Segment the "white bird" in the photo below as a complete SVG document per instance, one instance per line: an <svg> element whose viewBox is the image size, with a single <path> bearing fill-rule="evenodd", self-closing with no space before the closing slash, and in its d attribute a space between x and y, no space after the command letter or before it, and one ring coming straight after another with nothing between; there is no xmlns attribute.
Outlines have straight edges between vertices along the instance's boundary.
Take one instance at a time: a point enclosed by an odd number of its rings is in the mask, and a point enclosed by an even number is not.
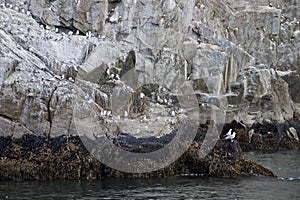
<svg viewBox="0 0 300 200"><path fill-rule="evenodd" d="M232 142L236 135L236 132L232 132L232 130L231 128L225 136L226 141L227 140L231 140L231 142Z"/></svg>
<svg viewBox="0 0 300 200"><path fill-rule="evenodd" d="M225 135L225 137L231 135L232 135L232 129L230 129Z"/></svg>
<svg viewBox="0 0 300 200"><path fill-rule="evenodd" d="M157 96L157 100L159 103L163 103L163 100L159 97L161 96Z"/></svg>
<svg viewBox="0 0 300 200"><path fill-rule="evenodd" d="M100 37L100 39L104 40L106 37L107 36L103 35L98 37Z"/></svg>
<svg viewBox="0 0 300 200"><path fill-rule="evenodd" d="M145 96L145 94L141 92L140 95L140 97L142 100Z"/></svg>
<svg viewBox="0 0 300 200"><path fill-rule="evenodd" d="M174 117L176 116L176 114L174 110L171 112L171 116Z"/></svg>
<svg viewBox="0 0 300 200"><path fill-rule="evenodd" d="M68 80L71 82L74 83L76 81L71 77L70 76Z"/></svg>
<svg viewBox="0 0 300 200"><path fill-rule="evenodd" d="M254 129L251 129L248 133L249 139L249 143L251 143L252 138L254 134L255 134Z"/></svg>
<svg viewBox="0 0 300 200"><path fill-rule="evenodd" d="M75 34L78 35L80 34L79 30L77 30Z"/></svg>
<svg viewBox="0 0 300 200"><path fill-rule="evenodd" d="M116 74L111 74L109 77L110 79L114 79L115 75Z"/></svg>
<svg viewBox="0 0 300 200"><path fill-rule="evenodd" d="M78 66L73 66L75 71L78 72Z"/></svg>

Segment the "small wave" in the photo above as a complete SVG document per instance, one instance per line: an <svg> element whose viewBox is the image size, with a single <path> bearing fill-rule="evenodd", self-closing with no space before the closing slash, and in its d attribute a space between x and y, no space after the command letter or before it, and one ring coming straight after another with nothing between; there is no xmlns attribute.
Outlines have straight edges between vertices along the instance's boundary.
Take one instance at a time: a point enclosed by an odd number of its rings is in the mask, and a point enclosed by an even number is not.
<svg viewBox="0 0 300 200"><path fill-rule="evenodd" d="M278 178L278 179L286 181L295 181L300 180L300 177L287 177L289 178L283 177L282 177Z"/></svg>

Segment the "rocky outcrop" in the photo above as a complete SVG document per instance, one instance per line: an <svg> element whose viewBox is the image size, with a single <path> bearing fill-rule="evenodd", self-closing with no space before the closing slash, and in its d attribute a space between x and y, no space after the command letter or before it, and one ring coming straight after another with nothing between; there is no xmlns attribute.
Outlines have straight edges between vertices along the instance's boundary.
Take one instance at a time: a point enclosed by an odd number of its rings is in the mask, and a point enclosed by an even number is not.
<svg viewBox="0 0 300 200"><path fill-rule="evenodd" d="M255 123L250 128L235 121L224 126L224 133L231 128L236 132L236 139L239 143L243 151L260 150L268 151L289 150L295 150L300 149L300 143L299 138L300 134L300 124L298 119L294 117L294 119L287 121L283 123L270 123L266 122L260 123Z"/></svg>
<svg viewBox="0 0 300 200"><path fill-rule="evenodd" d="M26 168L15 168L19 174L23 173L31 179L38 179L45 170L49 173L46 179L59 177L55 171L59 165L60 159L71 160L68 170L80 166L84 170L71 173L70 177L94 177L93 173L88 166L95 164L96 171L107 169L90 157L81 158L85 151L80 147L75 135L86 134L88 138L101 136L116 137L121 133L130 133L133 138L150 137L158 138L169 134L176 130L182 121L189 117L196 118L196 123L205 124L207 120L222 124L234 120L243 120L246 125L269 123L283 123L300 114L297 89L298 84L299 50L299 1L288 2L283 0L269 1L255 0L235 1L231 0L151 1L106 0L102 1L72 1L0 0L0 134L5 144L9 144L3 158L4 173L11 165L17 164ZM195 169L195 173L229 176L251 171L255 173L260 167L237 156L224 171L219 171L225 164L214 156L210 160L206 160L204 166ZM31 161L25 152L36 154L35 150L23 148L26 137L34 137L33 141L42 141L35 144L41 160ZM276 140L269 139L269 133L254 134L253 140L257 145L272 144L279 141L274 131ZM260 149L260 147L250 147L245 142L249 134L245 132L236 136L244 149ZM159 173L174 174L191 173L191 170L175 171L179 169L174 163L174 170ZM50 149L55 148L55 144L50 141L61 140L62 145L57 149L62 153L50 153ZM286 136L296 141L295 130L290 130ZM195 168L200 161L191 159L187 152L187 158ZM198 118L188 114L196 109L202 115ZM5 158L12 153L19 152L23 156ZM237 143L221 143L226 149ZM77 145L67 143L67 138L72 138ZM11 177L13 171L8 171L4 178ZM187 166L188 161L182 158L183 166ZM28 173L29 168L38 174ZM112 170L110 174L121 174ZM145 151L144 147L135 151ZM50 163L54 163L52 169Z"/></svg>
<svg viewBox="0 0 300 200"><path fill-rule="evenodd" d="M99 98L98 104L102 109L113 110L110 100L112 89L106 91L104 86L108 81L113 88L117 84L112 82L112 75L122 78L124 74L121 68L131 64L125 60L130 57L130 52L134 52L135 62L131 63L137 73L137 79L143 83L151 81L162 85L166 88L172 88L177 79L183 78L191 82L202 109L210 109L212 103L222 110L226 110L229 123L233 119L241 119L248 124L265 121L273 121L282 122L291 118L299 111L296 89L298 71L293 72L295 78L285 78L288 70L297 70L299 62L299 21L296 17L299 13L297 0L290 4L283 1L269 2L248 0L237 3L231 0L217 1L193 1L186 3L182 1L158 1L154 3L146 1L137 2L125 1L56 1L47 2L35 1L0 1L1 5L0 31L1 63L0 85L1 93L0 122L4 128L3 135L20 135L27 133L56 136L63 134L76 134L73 120L73 104L78 85L72 82L78 80L77 71L82 79L95 84L85 88L85 92L90 94L92 99ZM154 94L151 98L159 99L158 91L153 90ZM112 73L107 78L107 69ZM93 94L95 86L98 94ZM284 82L279 76L283 76Z"/></svg>
<svg viewBox="0 0 300 200"><path fill-rule="evenodd" d="M207 157L200 159L199 154L201 143L200 141L195 141L188 151L181 156L178 160L169 166L163 169L149 173L133 174L117 171L102 164L86 150L79 137L68 137L64 136L48 139L44 137L31 135L24 135L20 138L16 139L9 137L0 137L0 148L1 152L0 169L0 180L54 180L58 179L85 180L90 180L99 179L107 177L142 177L146 178L179 175L191 175L221 177L229 177L254 175L275 176L272 172L261 166L241 157L241 150L238 143L229 141L220 140L213 151ZM144 138L143 141L132 138L132 136L128 136L128 140L134 140L138 147L130 149L133 152L141 152L153 151L161 147L161 144L173 138L171 137L154 141L150 138ZM121 146L126 149L127 143Z"/></svg>

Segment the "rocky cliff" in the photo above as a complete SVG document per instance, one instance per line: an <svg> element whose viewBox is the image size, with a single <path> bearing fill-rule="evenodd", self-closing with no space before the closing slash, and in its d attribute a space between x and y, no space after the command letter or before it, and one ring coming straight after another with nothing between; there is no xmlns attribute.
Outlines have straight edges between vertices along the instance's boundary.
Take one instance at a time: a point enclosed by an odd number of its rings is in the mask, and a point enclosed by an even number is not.
<svg viewBox="0 0 300 200"><path fill-rule="evenodd" d="M156 82L161 87L142 87L142 93L146 99L142 102L137 97L135 103L137 108L142 107L140 114L148 114L148 120L159 117L166 121L176 121L172 118L164 116L171 111L173 93L163 88L172 88L180 77L192 83L194 93L198 100L200 109L209 109L213 105L226 112L228 122L233 119L242 120L247 124L265 121L283 122L298 114L299 94L297 90L299 82L299 49L300 43L299 0L287 1L282 0L266 1L255 0L235 1L229 0L155 1L141 0L67 1L28 1L0 0L0 50L0 116L1 134L18 136L27 133L42 134L51 136L76 134L74 123L74 102L78 102L78 87L82 89L87 99L92 98L102 112L113 111L112 94L114 90L121 90L131 94L140 92L129 84L127 90L121 84L123 75L132 68L137 73L136 78L144 83ZM128 111L130 120L126 119L119 120L126 132L133 131L127 127L141 126L133 120L131 107ZM166 112L157 116L149 111L159 109ZM118 120L120 113L112 112L112 120ZM171 125L166 125L165 129L171 131ZM160 131L154 129L155 134Z"/></svg>
<svg viewBox="0 0 300 200"><path fill-rule="evenodd" d="M3 162L1 166L4 171L17 163L23 162L29 165L23 169L13 168L22 172L37 166L36 162L42 164L33 174L28 174L29 179L33 179L46 169L43 165L50 162L59 163L61 155L63 160L77 155L73 165L80 161L84 164L95 163L95 169L104 169L102 165L83 156L86 149L79 145L75 135L84 136L89 139L95 139L104 135L116 142L121 134L130 134L129 138L138 138L149 137L160 138L178 130L181 122L191 117L198 131L198 124L222 125L233 121L241 122L237 130L236 124L225 125L223 132L231 127L238 131L237 138L244 150L253 149L265 149L263 144L267 143L270 150L279 141L288 146L291 139L296 149L299 145L299 123L293 121L300 115L299 81L300 27L299 14L300 0L265 0L192 0L188 1L178 0L104 0L100 1L86 0L56 0L48 1L26 0L0 0L0 131ZM237 156L229 165L230 157L215 149L205 162L206 167L195 169L196 173L206 169L207 174L225 176L229 174L252 173L255 165ZM187 170L181 173L190 172L188 168L196 166L199 160L191 162L188 152L179 160L169 174L179 174L182 167ZM212 139L217 148L222 144L225 152L239 153L238 144L229 141L217 142L221 134ZM27 160L42 152L46 154L38 160ZM10 170L6 175L1 175L4 179L13 176L15 172ZM61 146L55 150L54 141L58 141ZM272 173L258 167L264 171L258 173L272 175ZM138 151L143 151L149 147L144 147L136 147ZM226 164L228 172L220 171ZM82 177L79 173L71 177ZM33 138L30 144L27 138ZM129 151L134 151L131 144ZM48 178L58 176L51 174ZM77 145L72 144L73 139Z"/></svg>

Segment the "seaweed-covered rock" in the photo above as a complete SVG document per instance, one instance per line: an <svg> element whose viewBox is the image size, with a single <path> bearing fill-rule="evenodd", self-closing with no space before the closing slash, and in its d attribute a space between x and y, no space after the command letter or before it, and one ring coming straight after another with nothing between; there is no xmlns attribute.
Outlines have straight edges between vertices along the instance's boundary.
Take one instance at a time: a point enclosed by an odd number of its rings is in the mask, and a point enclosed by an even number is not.
<svg viewBox="0 0 300 200"><path fill-rule="evenodd" d="M63 136L51 139L30 135L26 135L19 139L5 138L1 138L1 141L5 141L7 145L0 158L0 180L32 180L81 179L85 180L96 179L100 179L106 177L158 177L188 174L195 174L204 176L223 177L227 177L258 174L268 176L275 176L272 172L263 167L241 157L241 150L237 141L219 140L216 146L211 153L204 158L200 158L199 154L201 143L195 141L189 149L175 162L163 169L149 173L133 174L118 171L110 168L104 165L92 156L86 149L78 136L74 137L69 137ZM146 152L150 150L154 151L173 139L172 137L160 139L149 138L145 138L141 140L125 134L124 133L122 141L128 144L123 143L121 147L133 152ZM134 144L140 147L130 149L125 147Z"/></svg>
<svg viewBox="0 0 300 200"><path fill-rule="evenodd" d="M231 127L236 133L236 138L240 145L243 151L256 150L270 150L274 151L281 150L294 150L300 148L300 143L299 139L300 133L300 124L298 119L294 118L283 123L270 123L266 122L260 123L256 123L250 126L243 125L235 121L224 126L224 129Z"/></svg>

